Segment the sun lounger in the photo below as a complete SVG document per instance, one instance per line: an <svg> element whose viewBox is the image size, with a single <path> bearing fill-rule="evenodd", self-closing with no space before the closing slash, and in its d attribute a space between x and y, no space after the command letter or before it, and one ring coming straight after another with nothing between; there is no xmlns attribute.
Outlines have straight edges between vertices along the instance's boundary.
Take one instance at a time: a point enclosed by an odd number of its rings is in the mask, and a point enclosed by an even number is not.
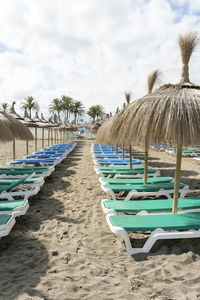
<svg viewBox="0 0 200 300"><path fill-rule="evenodd" d="M158 214L136 215L106 215L106 219L109 227L112 232L121 236L124 240L128 254L133 255L139 253L148 253L151 249L155 242L160 239L169 239L192 238L200 238L200 211L197 212L184 213L174 214ZM145 232L150 231L152 232L150 236L142 248L133 248L131 244L128 232Z"/></svg>
<svg viewBox="0 0 200 300"><path fill-rule="evenodd" d="M31 186L35 185L41 187L44 183L45 182L43 177L34 177L32 178L28 177L28 179L27 179L21 183L18 187L21 188L19 187L28 188L26 187ZM0 186L4 185L8 185L16 182L18 183L19 182L19 178L0 178Z"/></svg>
<svg viewBox="0 0 200 300"><path fill-rule="evenodd" d="M20 165L38 165L42 166L51 165L55 165L61 162L59 161L61 160L50 158L52 159L18 159L14 161L10 161L9 164Z"/></svg>
<svg viewBox="0 0 200 300"><path fill-rule="evenodd" d="M129 200L133 197L148 196L165 196L170 199L174 191L174 183L172 182L173 183L152 184L139 184L131 185L133 184L127 185L123 185L111 184L103 185L102 183L101 187L103 191L110 195L113 200L116 200L116 194L121 192L125 192L128 193L126 197L125 196L125 200ZM180 198L182 198L190 191L188 186L184 184L180 183L179 189L180 193Z"/></svg>
<svg viewBox="0 0 200 300"><path fill-rule="evenodd" d="M185 150L182 150L182 156L198 156L200 153L200 151L199 151L195 149L189 149ZM165 151L171 154L176 155L177 151L173 149L168 149Z"/></svg>
<svg viewBox="0 0 200 300"><path fill-rule="evenodd" d="M10 200L2 201L1 199L0 204L0 215L5 214L11 214L15 217L20 216L26 214L27 210L28 210L29 206L28 200L25 199L19 200L18 199L16 200L8 201Z"/></svg>
<svg viewBox="0 0 200 300"><path fill-rule="evenodd" d="M103 160L97 159L93 159L95 165L129 165L130 161L129 158L127 161L126 158L123 162L121 159L112 159L114 160L108 159L101 159ZM142 161L137 159L133 159L132 162L133 166L135 164L140 164L144 163Z"/></svg>
<svg viewBox="0 0 200 300"><path fill-rule="evenodd" d="M100 177L99 180L101 184L112 184L123 185L123 184L127 185L134 184L132 185L139 184L143 184L144 182L145 181L141 178L127 178L129 179L123 178L117 178ZM153 178L148 178L147 181L148 184L159 183L169 183L174 181L173 178L169 177L151 177Z"/></svg>
<svg viewBox="0 0 200 300"><path fill-rule="evenodd" d="M95 169L96 173L100 175L101 176L112 176L115 178L143 178L144 176L144 168L140 168L138 169L134 167L133 166L133 170L130 170L130 167L129 170L104 170L98 169L100 170ZM160 176L160 172L159 170L151 169L149 167L148 172L148 177L155 177Z"/></svg>
<svg viewBox="0 0 200 300"><path fill-rule="evenodd" d="M92 157L98 159L122 159L122 155L120 153L119 155L113 154L93 154ZM124 154L124 158L129 158L129 154Z"/></svg>
<svg viewBox="0 0 200 300"><path fill-rule="evenodd" d="M36 185L31 185L30 187L24 186L23 185L26 180L27 178L28 180L28 176L25 177L21 178L20 178L12 183L10 184L1 184L0 187L0 199L15 200L14 197L23 197L24 199L28 199L29 197L38 193L40 189L40 186Z"/></svg>
<svg viewBox="0 0 200 300"><path fill-rule="evenodd" d="M5 178L14 176L15 177L19 177L27 175L30 175L34 173L35 174L31 176L34 177L38 177L38 176L42 177L46 177L50 175L55 169L54 167L50 166L41 167L41 166L34 167L22 166L0 166L0 178Z"/></svg>
<svg viewBox="0 0 200 300"><path fill-rule="evenodd" d="M157 212L155 213L166 212L171 212L173 204L173 199L169 199L139 200L130 201L118 200L111 200L103 199L101 202L103 211L107 214L126 213L140 213L144 214L145 212L148 213ZM179 198L178 205L178 210L200 210L200 197L189 197L185 198Z"/></svg>
<svg viewBox="0 0 200 300"><path fill-rule="evenodd" d="M15 217L13 215L9 214L1 214L0 217L0 237L1 237L5 236L9 234L16 221L15 222Z"/></svg>

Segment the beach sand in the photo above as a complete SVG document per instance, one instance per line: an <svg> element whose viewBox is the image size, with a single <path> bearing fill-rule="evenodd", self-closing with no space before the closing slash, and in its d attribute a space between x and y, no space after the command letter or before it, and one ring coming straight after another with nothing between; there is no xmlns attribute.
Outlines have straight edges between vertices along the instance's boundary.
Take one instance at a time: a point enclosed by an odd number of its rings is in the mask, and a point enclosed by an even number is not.
<svg viewBox="0 0 200 300"><path fill-rule="evenodd" d="M33 299L60 300L85 299L96 300L119 299L132 300L136 299L149 300L200 299L200 252L199 239L185 240L158 241L149 254L139 254L132 257L127 253L122 239L111 232L106 223L105 216L102 211L100 201L108 196L101 190L98 178L95 172L90 150L92 140L79 140L77 147L61 164L57 166L55 171L46 181L38 195L30 199L30 207L26 215L18 218L16 224L10 234L0 240L0 300L28 300ZM181 181L189 185L192 191L190 195L200 195L199 170L199 163L191 158L183 158L182 166ZM150 165L161 170L162 176L174 176L175 158L167 153L150 150ZM1 147L1 164L12 158L11 143ZM131 235L133 243L137 246L143 243L149 233ZM18 142L17 155L21 158L25 153L25 142ZM138 157L144 157L140 146L134 154Z"/></svg>

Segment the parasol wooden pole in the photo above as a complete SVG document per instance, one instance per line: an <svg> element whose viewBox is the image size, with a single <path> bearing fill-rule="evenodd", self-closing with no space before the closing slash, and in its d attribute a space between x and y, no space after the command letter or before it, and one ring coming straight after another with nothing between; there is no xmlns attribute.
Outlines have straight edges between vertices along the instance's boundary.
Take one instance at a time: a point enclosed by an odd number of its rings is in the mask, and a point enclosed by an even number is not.
<svg viewBox="0 0 200 300"><path fill-rule="evenodd" d="M35 153L37 150L37 127L35 127Z"/></svg>
<svg viewBox="0 0 200 300"><path fill-rule="evenodd" d="M124 145L122 145L122 161L124 161Z"/></svg>
<svg viewBox="0 0 200 300"><path fill-rule="evenodd" d="M52 128L50 128L50 145L52 145Z"/></svg>
<svg viewBox="0 0 200 300"><path fill-rule="evenodd" d="M113 153L113 144L111 148L111 149Z"/></svg>
<svg viewBox="0 0 200 300"><path fill-rule="evenodd" d="M116 143L116 156L118 153L118 147Z"/></svg>
<svg viewBox="0 0 200 300"><path fill-rule="evenodd" d="M177 148L176 163L175 180L174 185L174 189L173 206L172 213L177 213L178 203L179 190L180 180L181 161L182 157L182 145Z"/></svg>
<svg viewBox="0 0 200 300"><path fill-rule="evenodd" d="M44 147L44 128L42 128L42 150Z"/></svg>
<svg viewBox="0 0 200 300"><path fill-rule="evenodd" d="M30 154L29 153L29 147L28 140L26 140L26 155Z"/></svg>
<svg viewBox="0 0 200 300"><path fill-rule="evenodd" d="M145 162L144 167L144 184L147 184L148 167L148 151L149 145L146 139L145 141L145 153L144 164Z"/></svg>
<svg viewBox="0 0 200 300"><path fill-rule="evenodd" d="M48 148L50 144L50 128L48 128Z"/></svg>
<svg viewBox="0 0 200 300"><path fill-rule="evenodd" d="M132 147L133 146L129 145L129 154L130 166L130 170L133 170L132 165Z"/></svg>
<svg viewBox="0 0 200 300"><path fill-rule="evenodd" d="M14 161L16 156L16 152L15 149L16 151L15 139L13 139L13 159Z"/></svg>

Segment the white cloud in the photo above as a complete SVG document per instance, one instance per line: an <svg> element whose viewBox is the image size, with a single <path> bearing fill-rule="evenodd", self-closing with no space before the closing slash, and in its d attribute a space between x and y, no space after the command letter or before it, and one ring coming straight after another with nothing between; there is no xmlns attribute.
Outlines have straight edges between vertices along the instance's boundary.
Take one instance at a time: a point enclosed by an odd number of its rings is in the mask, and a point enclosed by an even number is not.
<svg viewBox="0 0 200 300"><path fill-rule="evenodd" d="M107 111L114 111L117 106L122 106L124 99L124 91L132 91L134 99L146 94L146 77L154 68L160 68L163 73L163 82L178 82L180 77L181 61L176 40L179 33L195 30L199 29L199 0L153 0L149 1L143 0L134 1L128 0L38 0L31 1L21 0L0 0L0 42L6 45L9 51L0 53L0 65L1 69L0 80L0 99L9 101L13 99L17 100L19 109L21 101L28 95L34 96L39 102L42 110L47 114L50 101L55 97L59 97L63 94L69 94L75 99L83 101L86 108L94 104L102 104ZM199 56L197 52L191 62L191 80L198 84Z"/></svg>

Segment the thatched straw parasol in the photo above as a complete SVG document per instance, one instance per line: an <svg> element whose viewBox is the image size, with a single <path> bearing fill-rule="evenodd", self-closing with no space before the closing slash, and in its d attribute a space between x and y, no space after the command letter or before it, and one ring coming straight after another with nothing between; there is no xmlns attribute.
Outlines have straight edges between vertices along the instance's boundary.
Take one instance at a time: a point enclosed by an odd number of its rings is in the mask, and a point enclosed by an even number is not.
<svg viewBox="0 0 200 300"><path fill-rule="evenodd" d="M16 103L14 100L12 103L11 109L10 107L9 115L13 117L13 118L21 121L24 125L25 126L30 127L30 122L25 121L23 117L22 117L18 114L16 112L14 107ZM25 139L26 141L26 145L27 153L28 155L28 142L30 139L30 132L32 136L32 133L28 130L27 135L28 133L28 137L29 138ZM15 139L13 139L13 160L15 160ZM24 137L22 137L23 141L24 139ZM33 139L33 135L32 137L31 139Z"/></svg>
<svg viewBox="0 0 200 300"><path fill-rule="evenodd" d="M4 123L9 128L12 133L13 137L12 139L13 143L13 158L15 161L15 139L19 139L28 141L33 139L33 136L31 132L26 125L19 120L15 118L14 118L9 114L1 112L0 117L0 118Z"/></svg>
<svg viewBox="0 0 200 300"><path fill-rule="evenodd" d="M14 107L16 103L14 100L12 103L12 106L10 108L9 115L10 115L14 118L16 119L23 120L23 116L22 118L19 114L17 114Z"/></svg>
<svg viewBox="0 0 200 300"><path fill-rule="evenodd" d="M162 86L154 92L136 101L127 107L126 111L123 116L122 125L118 133L121 142L126 144L131 142L133 138L140 142L146 141L173 145L177 148L176 166L174 192L173 213L177 212L179 189L182 151L182 147L192 146L198 144L200 140L200 86L190 83L189 76L189 70L188 65L191 55L198 43L197 34L195 33L190 33L179 37L178 41L181 52L182 62L182 70L181 79L178 84L167 84Z"/></svg>

